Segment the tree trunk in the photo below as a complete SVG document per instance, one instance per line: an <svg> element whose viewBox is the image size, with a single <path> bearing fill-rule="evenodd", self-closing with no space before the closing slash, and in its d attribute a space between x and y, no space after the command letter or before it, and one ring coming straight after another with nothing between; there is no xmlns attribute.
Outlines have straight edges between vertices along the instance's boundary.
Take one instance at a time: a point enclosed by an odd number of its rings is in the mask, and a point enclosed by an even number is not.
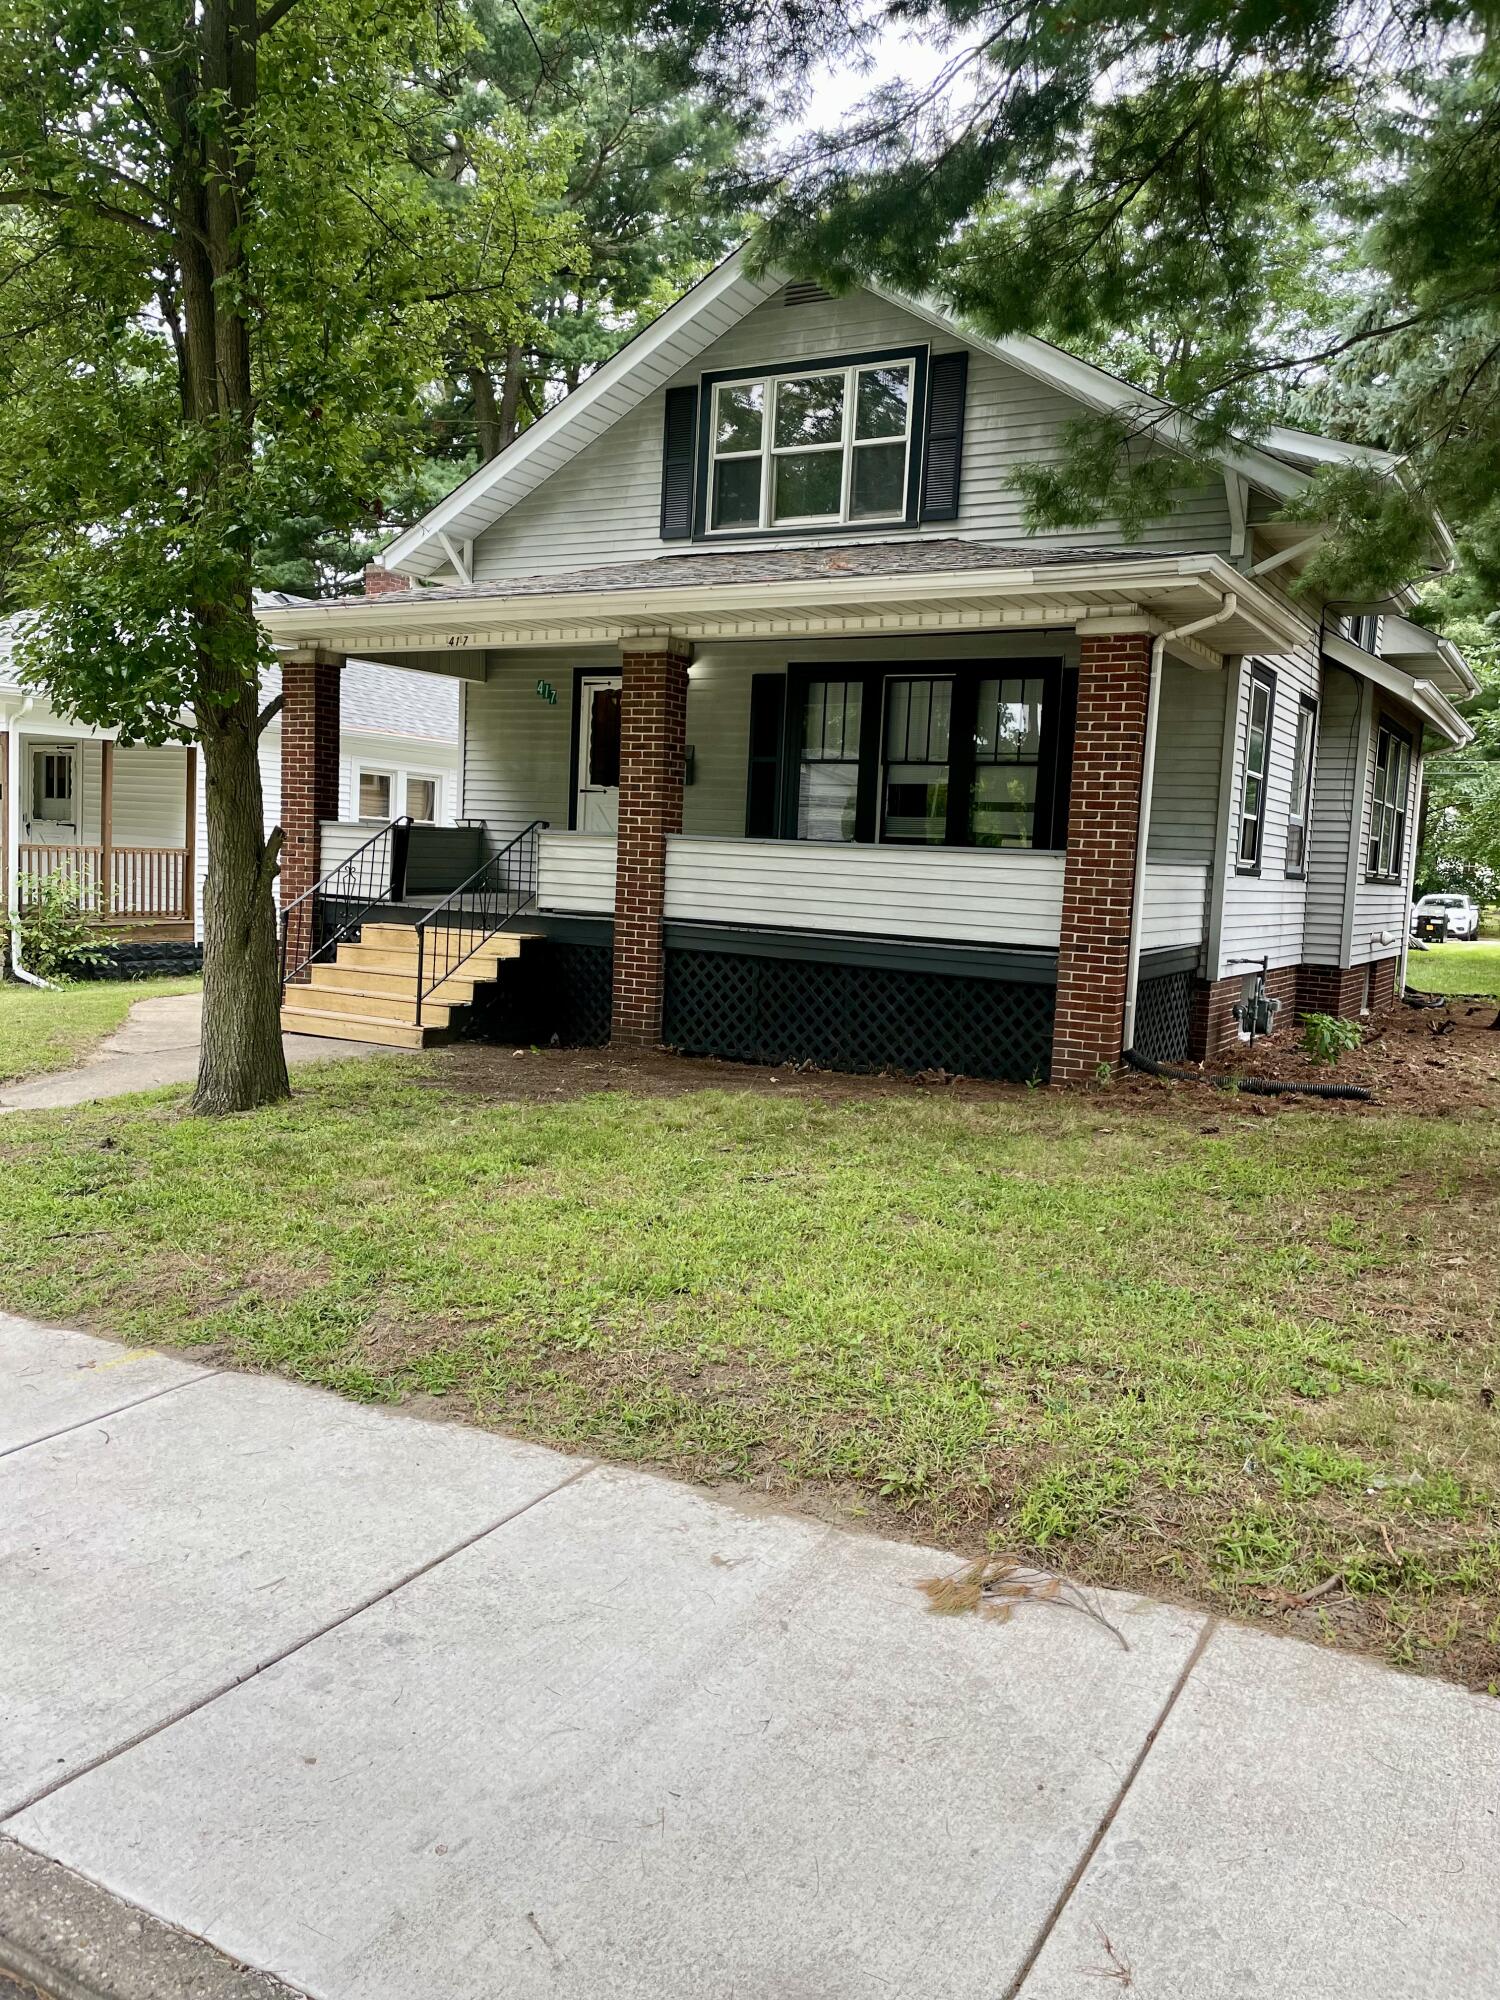
<svg viewBox="0 0 1500 2000"><path fill-rule="evenodd" d="M218 1115L286 1099L291 1094L280 1029L280 972L274 899L275 846L265 840L258 744L256 691L246 689L231 707L201 704L196 715L204 769L208 864L204 895L204 979L200 1063L193 1110Z"/></svg>
<svg viewBox="0 0 1500 2000"><path fill-rule="evenodd" d="M472 393L475 419L477 452L481 463L486 463L497 455L506 440L502 437L500 416L492 380L486 367L476 364L467 371Z"/></svg>
<svg viewBox="0 0 1500 2000"><path fill-rule="evenodd" d="M511 343L507 348L499 414L501 447L508 446L516 437L519 427L519 409L524 373L522 350L519 344Z"/></svg>

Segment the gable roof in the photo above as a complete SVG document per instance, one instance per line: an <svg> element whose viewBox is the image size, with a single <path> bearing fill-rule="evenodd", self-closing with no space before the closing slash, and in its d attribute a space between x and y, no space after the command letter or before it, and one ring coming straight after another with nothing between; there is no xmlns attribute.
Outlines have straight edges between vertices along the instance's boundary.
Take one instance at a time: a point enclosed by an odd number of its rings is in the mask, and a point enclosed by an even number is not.
<svg viewBox="0 0 1500 2000"><path fill-rule="evenodd" d="M420 578L448 565L464 576L469 545L550 475L682 371L704 350L788 282L781 272L749 273L745 247L735 251L568 394L390 544L380 560L391 569ZM1117 376L1031 335L993 339L978 333L930 298L913 298L869 281L863 289L953 338L1102 413L1147 412L1167 445L1187 443L1188 425L1170 406ZM1290 498L1305 486L1310 470L1327 459L1363 455L1375 462L1387 456L1288 430L1273 432L1262 447L1236 443L1219 454L1225 468L1279 501Z"/></svg>

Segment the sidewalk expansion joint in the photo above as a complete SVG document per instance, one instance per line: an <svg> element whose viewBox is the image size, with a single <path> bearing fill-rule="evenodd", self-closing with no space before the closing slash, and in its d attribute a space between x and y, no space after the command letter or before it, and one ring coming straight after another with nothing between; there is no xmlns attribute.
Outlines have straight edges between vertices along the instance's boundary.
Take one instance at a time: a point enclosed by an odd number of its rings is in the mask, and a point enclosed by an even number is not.
<svg viewBox="0 0 1500 2000"><path fill-rule="evenodd" d="M447 1547L311 1631L144 1728L62 1777L41 1787L0 1815L0 1826L203 1709L345 1625L598 1469L598 1461L587 1461L557 1483Z"/></svg>
<svg viewBox="0 0 1500 2000"><path fill-rule="evenodd" d="M79 1431L95 1427L114 1417L164 1397L192 1387L232 1371L216 1369L206 1370L183 1381L170 1384L127 1401L106 1411L93 1414L38 1437L0 1449L0 1460Z"/></svg>
<svg viewBox="0 0 1500 2000"><path fill-rule="evenodd" d="M1114 1796L1060 1892L1012 1981L1005 1989L999 2000L1019 2000L1028 1978L1121 1809L1178 1700L1198 1664L1218 1624L1217 1616L1206 1617L1186 1660Z"/></svg>

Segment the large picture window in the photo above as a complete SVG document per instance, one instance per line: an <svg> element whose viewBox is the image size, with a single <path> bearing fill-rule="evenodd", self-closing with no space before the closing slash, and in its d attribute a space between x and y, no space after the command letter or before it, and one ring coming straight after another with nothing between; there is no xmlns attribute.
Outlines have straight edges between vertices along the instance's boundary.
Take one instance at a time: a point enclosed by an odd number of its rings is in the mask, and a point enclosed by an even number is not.
<svg viewBox="0 0 1500 2000"><path fill-rule="evenodd" d="M1240 872L1259 872L1263 848L1274 695L1274 677L1265 669L1257 668L1253 671L1246 720L1236 864Z"/></svg>
<svg viewBox="0 0 1500 2000"><path fill-rule="evenodd" d="M796 735L793 751L794 779L787 794L783 831L797 838L824 841L879 841L889 844L1057 848L1065 845L1076 676L1056 661L1019 661L997 674L995 662L952 663L924 671L879 668L845 669L837 680L792 669L789 713Z"/></svg>
<svg viewBox="0 0 1500 2000"><path fill-rule="evenodd" d="M912 445L917 399L917 355L908 355L716 382L712 387L708 434L707 529L712 534L903 520L911 502Z"/></svg>
<svg viewBox="0 0 1500 2000"><path fill-rule="evenodd" d="M1384 880L1400 880L1403 870L1412 749L1412 737L1392 723L1382 720L1377 731L1368 841L1367 872L1372 877Z"/></svg>

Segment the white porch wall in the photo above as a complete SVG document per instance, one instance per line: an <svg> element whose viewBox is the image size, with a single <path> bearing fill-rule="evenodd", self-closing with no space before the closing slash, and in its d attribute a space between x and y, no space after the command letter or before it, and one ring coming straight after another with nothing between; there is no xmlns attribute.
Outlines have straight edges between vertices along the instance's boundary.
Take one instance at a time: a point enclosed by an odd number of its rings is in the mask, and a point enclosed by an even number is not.
<svg viewBox="0 0 1500 2000"><path fill-rule="evenodd" d="M475 543L475 581L676 555L714 545L743 549L755 543L664 543L659 535L664 387L549 478ZM888 523L844 540L966 536L1015 545L1034 539L1039 546L1109 547L1124 541L1117 523L1028 537L1012 475L1019 464L1053 461L1059 454L1062 426L1079 411L1072 401L1005 363L971 349L968 377L960 518L913 528ZM701 373L928 344L935 353L957 351L964 343L863 291L790 308L776 294L715 341L674 382L695 383ZM1179 551L1228 550L1229 524L1222 482L1197 492L1182 492L1172 515L1148 527L1138 546Z"/></svg>
<svg viewBox="0 0 1500 2000"><path fill-rule="evenodd" d="M1151 861L1211 864L1215 849L1227 684L1232 677L1227 668L1207 673L1168 659L1164 665L1148 852Z"/></svg>
<svg viewBox="0 0 1500 2000"><path fill-rule="evenodd" d="M180 746L153 747L117 747L114 762L113 841L118 846L182 848L186 841L186 798L187 748Z"/></svg>

